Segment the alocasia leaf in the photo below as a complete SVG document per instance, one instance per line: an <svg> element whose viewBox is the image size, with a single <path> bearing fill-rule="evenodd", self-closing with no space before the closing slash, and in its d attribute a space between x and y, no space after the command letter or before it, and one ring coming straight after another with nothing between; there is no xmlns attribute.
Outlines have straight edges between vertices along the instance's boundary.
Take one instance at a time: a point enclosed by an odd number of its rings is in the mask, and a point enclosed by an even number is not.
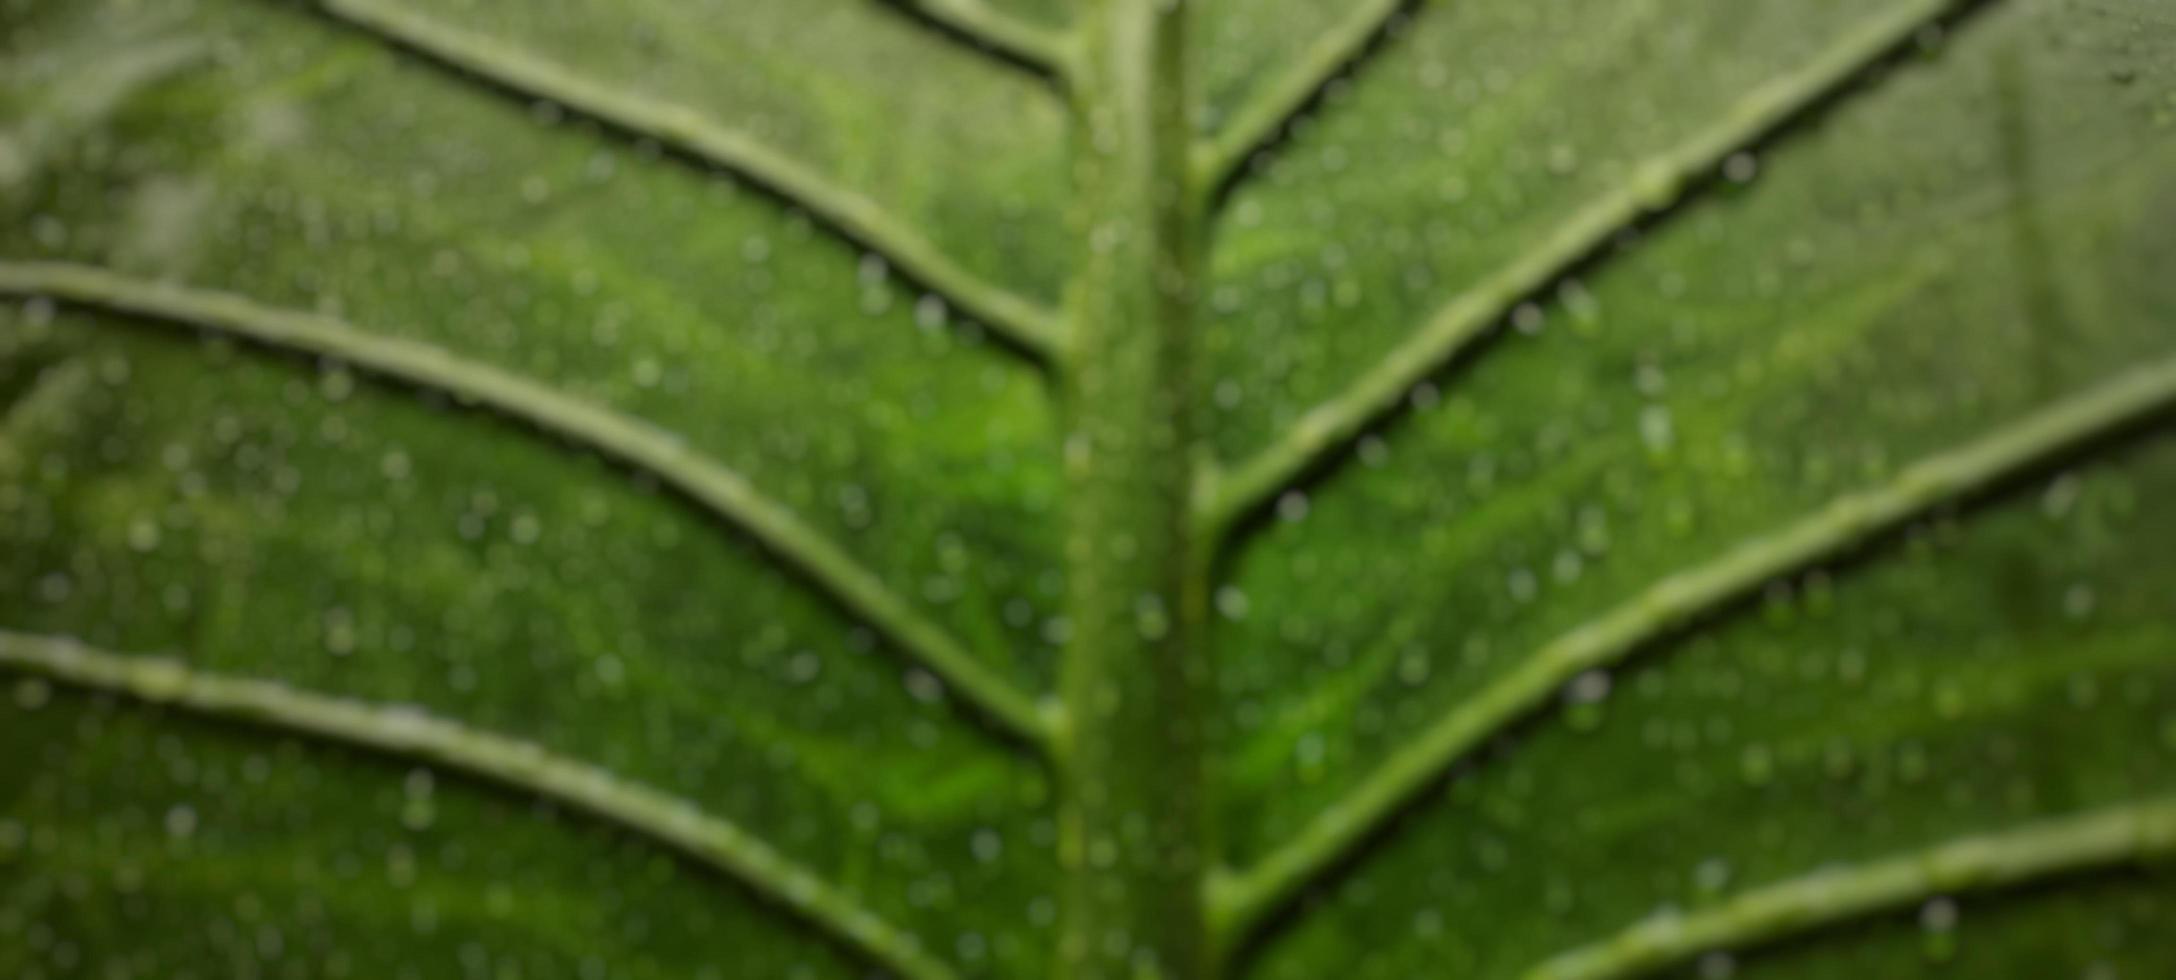
<svg viewBox="0 0 2176 980"><path fill-rule="evenodd" d="M2176 955L2176 577L2176 13L2156 0L1354 0L459 0L0 0L0 814L0 972L57 977L1110 977L2157 976Z"/></svg>

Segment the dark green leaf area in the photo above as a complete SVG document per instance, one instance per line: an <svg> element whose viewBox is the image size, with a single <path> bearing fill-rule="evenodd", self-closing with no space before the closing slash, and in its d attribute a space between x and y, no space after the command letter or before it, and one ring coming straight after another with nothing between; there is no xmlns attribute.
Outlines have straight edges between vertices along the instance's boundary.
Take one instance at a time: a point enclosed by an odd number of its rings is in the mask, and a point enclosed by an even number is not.
<svg viewBox="0 0 2176 980"><path fill-rule="evenodd" d="M45 365L12 401L0 469L9 475L0 520L11 546L0 563L9 629L76 635L110 650L178 655L205 671L280 680L319 693L408 705L532 741L695 801L756 833L903 922L928 926L928 944L966 943L990 962L1033 962L1042 955L1022 907L1045 898L1049 834L1044 776L1016 750L994 745L943 701L942 690L722 526L625 472L484 414L426 400L353 373L114 320L32 310L6 319Z"/></svg>
<svg viewBox="0 0 2176 980"><path fill-rule="evenodd" d="M0 721L7 743L36 747L0 766L0 873L0 971L29 980L87 977L229 978L350 977L725 978L755 974L809 980L860 976L848 961L725 883L641 842L517 797L485 791L426 768L113 703L108 699L12 682Z"/></svg>
<svg viewBox="0 0 2176 980"><path fill-rule="evenodd" d="M1389 432L1367 438L1323 481L1278 501L1223 592L1222 674L1232 746L1229 838L1242 855L1270 845L1428 723L1503 677L1548 642L1612 610L1666 575L1697 568L1846 494L1879 486L1916 461L1998 433L2032 412L2173 350L2168 324L2176 293L2154 258L2176 247L2167 170L2176 159L2176 131L2147 112L2102 70L2077 64L2130 44L2128 21L2089 18L2022 4L1974 19L1939 52L1774 148L1749 187L1722 187L1514 320L1472 363L1448 371ZM2064 479L2051 472L2004 500L2047 499L2049 526L2002 568L1972 569L1999 604L1968 603L1957 615L2060 620L2087 542L2154 540L2153 489L2120 462L2106 510L2079 507L2092 467ZM1819 588L1836 592L1905 552L1885 545L1866 563L1824 577ZM2141 552L2137 567L2110 557L2100 568L2150 589L2161 573ZM1944 142L1909 138L1934 115L1957 131ZM2119 446L2164 439L2165 425L2115 441ZM2003 161L2028 139L2038 162ZM1897 612L1931 614L1930 601L1899 602ZM1956 534L1974 537L1979 518L1967 510ZM2019 295L2047 287L2046 306Z"/></svg>

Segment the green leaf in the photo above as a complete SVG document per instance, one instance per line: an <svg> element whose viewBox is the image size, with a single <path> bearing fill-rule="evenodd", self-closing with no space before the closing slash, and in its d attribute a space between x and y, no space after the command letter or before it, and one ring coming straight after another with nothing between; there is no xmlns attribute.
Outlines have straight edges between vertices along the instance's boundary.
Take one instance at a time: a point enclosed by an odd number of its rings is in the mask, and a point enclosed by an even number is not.
<svg viewBox="0 0 2176 980"><path fill-rule="evenodd" d="M2176 15L2154 0L1366 0L569 0L524 4L403 0L0 0L0 746L0 972L12 976L1209 978L2154 976L2176 957L2176 507Z"/></svg>

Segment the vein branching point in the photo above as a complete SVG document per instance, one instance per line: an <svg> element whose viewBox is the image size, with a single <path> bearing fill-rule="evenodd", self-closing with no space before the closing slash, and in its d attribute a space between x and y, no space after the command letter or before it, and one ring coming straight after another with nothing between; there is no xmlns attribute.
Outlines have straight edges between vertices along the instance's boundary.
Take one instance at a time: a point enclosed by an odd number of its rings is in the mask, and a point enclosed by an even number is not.
<svg viewBox="0 0 2176 980"><path fill-rule="evenodd" d="M1990 834L1959 839L1863 865L1835 867L1754 890L1705 909L1657 914L1602 942L1552 958L1527 972L1524 980L1633 980L1710 951L1735 950L1808 932L1842 921L1951 895L2016 886L2058 876L2161 859L2176 853L2176 797L2112 806Z"/></svg>
<svg viewBox="0 0 2176 980"><path fill-rule="evenodd" d="M426 18L380 0L321 0L324 9L344 22L511 91L556 104L622 132L649 139L724 170L737 173L778 194L857 243L879 254L900 272L947 298L955 307L1041 359L1055 355L1064 330L1056 312L975 275L916 230L866 196L840 186L813 169L741 131L718 124L692 108L617 89L503 43Z"/></svg>
<svg viewBox="0 0 2176 980"><path fill-rule="evenodd" d="M801 867L743 829L685 800L525 741L464 726L410 706L376 704L306 692L279 683L203 673L171 658L112 654L66 638L0 631L0 667L32 672L66 684L308 736L452 769L588 812L683 853L735 879L909 980L953 980L955 973L923 952L914 936L890 924L815 873Z"/></svg>
<svg viewBox="0 0 2176 980"><path fill-rule="evenodd" d="M1251 458L1230 468L1209 490L1202 516L1212 533L1222 534L1239 518L1270 501L1393 410L1419 384L1491 332L1518 303L1551 284L1647 216L1678 203L1686 189L1740 149L1763 140L1810 108L1859 82L1867 70L1913 40L1926 27L1968 5L1957 0L1914 0L1895 4L1800 67L1749 91L1712 123L1676 145L1631 168L1632 179L1579 208L1532 245L1443 305L1417 330L1335 396L1305 412L1298 421Z"/></svg>
<svg viewBox="0 0 2176 980"><path fill-rule="evenodd" d="M1073 59L1072 38L1066 33L1023 20L993 8L984 0L894 0L899 4L1010 59L1033 67L1054 78L1062 79L1070 73Z"/></svg>
<svg viewBox="0 0 2176 980"><path fill-rule="evenodd" d="M1412 0L1361 0L1352 4L1342 20L1305 50L1286 70L1236 110L1214 137L1196 147L1192 160L1198 185L1209 190L1226 185L1258 150L1275 139L1327 85L1348 68L1408 5Z"/></svg>
<svg viewBox="0 0 2176 980"><path fill-rule="evenodd" d="M683 438L644 421L576 399L546 385L424 343L372 333L325 316L267 308L233 295L143 281L93 267L67 264L0 262L0 295L35 296L211 331L272 348L335 359L404 384L447 394L459 403L488 409L650 473L763 544L942 678L968 705L1022 738L1041 743L1047 721L1032 698L1016 689L836 544L781 504L756 490L744 477L689 446Z"/></svg>
<svg viewBox="0 0 2176 980"><path fill-rule="evenodd" d="M1516 669L1449 709L1350 792L1253 867L1222 880L1219 919L1243 931L1339 862L1473 749L1554 698L1567 682L1587 671L1609 667L1672 632L1761 589L1768 583L1827 561L1929 512L1985 492L2102 438L2176 408L2176 357L2134 371L2014 422L1976 442L1921 460L1878 487L1841 497L1805 518L1741 543L1710 562L1663 577L1638 595L1527 656Z"/></svg>

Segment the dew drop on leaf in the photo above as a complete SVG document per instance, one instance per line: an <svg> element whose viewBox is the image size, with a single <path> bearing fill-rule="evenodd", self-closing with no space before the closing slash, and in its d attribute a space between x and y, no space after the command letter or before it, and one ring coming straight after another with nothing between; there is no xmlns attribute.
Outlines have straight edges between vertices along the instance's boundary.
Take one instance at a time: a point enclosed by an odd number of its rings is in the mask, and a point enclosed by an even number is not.
<svg viewBox="0 0 2176 980"><path fill-rule="evenodd" d="M1514 569L1505 576L1505 586L1508 594L1513 601L1522 604L1533 601L1539 594L1539 580L1532 570L1523 567Z"/></svg>
<svg viewBox="0 0 2176 980"><path fill-rule="evenodd" d="M1642 409L1638 419L1641 438L1650 451L1657 454L1667 453L1675 444L1675 426L1670 409L1662 405L1650 405Z"/></svg>
<svg viewBox="0 0 2176 980"><path fill-rule="evenodd" d="M50 683L42 678L34 677L25 677L17 680L13 686L13 701L16 706L25 711L34 711L43 707L49 702L51 695Z"/></svg>
<svg viewBox="0 0 2176 980"><path fill-rule="evenodd" d="M1430 658L1424 650L1412 649L1400 655L1397 670L1397 678L1408 687L1418 687L1427 681L1431 673L1432 667Z"/></svg>
<svg viewBox="0 0 2176 980"><path fill-rule="evenodd" d="M1738 152L1727 157L1723 166L1723 176L1732 183L1741 185L1751 183L1760 172L1760 159L1751 152Z"/></svg>
<svg viewBox="0 0 2176 980"><path fill-rule="evenodd" d="M1136 632L1143 640L1153 642L1161 640L1169 634L1171 626L1171 617L1162 596L1152 593L1145 593L1136 597L1134 612Z"/></svg>
<svg viewBox="0 0 2176 980"><path fill-rule="evenodd" d="M1228 583L1218 587L1214 595L1213 601L1216 611L1225 619L1236 622L1246 619L1249 609L1249 601L1246 593L1239 586Z"/></svg>
<svg viewBox="0 0 2176 980"><path fill-rule="evenodd" d="M1430 907L1417 911L1413 916L1412 932L1415 936L1424 940L1432 940L1442 935L1444 927L1443 913L1438 909Z"/></svg>
<svg viewBox="0 0 2176 980"><path fill-rule="evenodd" d="M909 670L904 674L903 681L907 691L914 699L926 704L935 703L943 699L944 691L942 682L932 674L919 668Z"/></svg>
<svg viewBox="0 0 2176 980"><path fill-rule="evenodd" d="M1004 839L1000 832L991 828L980 828L973 833L970 839L971 853L977 861L986 864L994 863L1002 857L1004 852Z"/></svg>
<svg viewBox="0 0 2176 980"><path fill-rule="evenodd" d="M1776 763L1772 749L1765 745L1756 743L1745 747L1740 751L1739 764L1740 774L1747 784L1753 786L1765 786L1775 777Z"/></svg>
<svg viewBox="0 0 2176 980"><path fill-rule="evenodd" d="M2062 609L2065 616L2074 621L2084 620L2090 618L2098 604L2097 593L2090 584L2076 583L2065 589L2062 600Z"/></svg>
<svg viewBox="0 0 2176 980"><path fill-rule="evenodd" d="M357 625L352 611L342 605L326 608L321 615L322 643L326 652L336 657L345 657L355 652L358 641Z"/></svg>
<svg viewBox="0 0 2176 980"><path fill-rule="evenodd" d="M1511 317L1512 325L1519 333L1530 336L1539 334L1546 324L1546 315L1539 303L1527 302L1514 307Z"/></svg>
<svg viewBox="0 0 2176 980"><path fill-rule="evenodd" d="M187 804L176 804L167 810L162 820L162 825L168 837L178 841L184 841L193 837L198 827L198 816L195 808Z"/></svg>

